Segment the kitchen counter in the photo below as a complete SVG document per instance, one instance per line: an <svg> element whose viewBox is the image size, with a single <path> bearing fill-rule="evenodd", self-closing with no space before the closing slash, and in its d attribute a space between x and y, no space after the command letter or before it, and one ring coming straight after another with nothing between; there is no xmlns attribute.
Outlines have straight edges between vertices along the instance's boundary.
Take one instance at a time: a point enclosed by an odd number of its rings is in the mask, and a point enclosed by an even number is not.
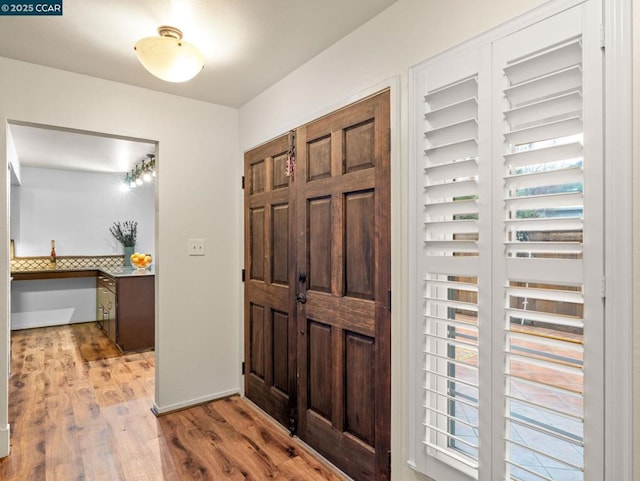
<svg viewBox="0 0 640 481"><path fill-rule="evenodd" d="M59 262L57 268L49 267L47 259L37 259L33 262L12 262L11 278L14 283L11 294L17 296L15 306L27 305L25 299L32 303L32 293L47 290L45 297L37 300L35 309L19 309L12 313L12 328L21 329L95 320L105 333L121 351L127 352L153 349L155 344L155 271L153 267L142 269L124 266L113 257L106 257L106 262L102 263L103 258L66 258L67 262ZM95 290L93 308L89 303L91 285ZM40 280L47 287L23 281Z"/></svg>
<svg viewBox="0 0 640 481"><path fill-rule="evenodd" d="M146 269L138 269L130 267L120 267L100 268L96 270L99 272L108 275L112 277L120 277L143 276L149 276L155 275L155 270L153 266Z"/></svg>
<svg viewBox="0 0 640 481"><path fill-rule="evenodd" d="M98 267L59 269L21 270L11 271L11 276L14 281L25 280L47 279L66 278L89 277L97 277L102 274L115 278L131 277L136 276L151 276L155 275L155 270L153 266L148 269L138 269L130 267Z"/></svg>

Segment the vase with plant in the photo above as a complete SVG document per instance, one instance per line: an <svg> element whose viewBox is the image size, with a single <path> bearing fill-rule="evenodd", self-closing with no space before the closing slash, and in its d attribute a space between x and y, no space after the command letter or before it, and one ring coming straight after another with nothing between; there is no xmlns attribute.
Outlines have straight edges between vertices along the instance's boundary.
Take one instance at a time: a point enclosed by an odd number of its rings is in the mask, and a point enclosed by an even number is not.
<svg viewBox="0 0 640 481"><path fill-rule="evenodd" d="M137 238L137 221L128 220L130 221L116 222L109 229L114 238L122 244L124 248L124 265L130 268L131 264L130 256L134 251Z"/></svg>

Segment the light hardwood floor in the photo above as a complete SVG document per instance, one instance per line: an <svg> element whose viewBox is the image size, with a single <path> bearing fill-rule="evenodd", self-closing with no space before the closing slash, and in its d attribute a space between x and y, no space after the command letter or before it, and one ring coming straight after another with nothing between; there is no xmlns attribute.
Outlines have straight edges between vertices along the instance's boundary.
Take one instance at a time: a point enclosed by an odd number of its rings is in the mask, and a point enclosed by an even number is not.
<svg viewBox="0 0 640 481"><path fill-rule="evenodd" d="M121 355L93 323L12 332L12 373L10 379L9 414L12 431L11 456L0 460L0 481L109 481L274 480L314 481L319 480L343 481L347 480L307 452L300 444L238 396L205 404L156 418L151 412L154 388L154 352Z"/></svg>

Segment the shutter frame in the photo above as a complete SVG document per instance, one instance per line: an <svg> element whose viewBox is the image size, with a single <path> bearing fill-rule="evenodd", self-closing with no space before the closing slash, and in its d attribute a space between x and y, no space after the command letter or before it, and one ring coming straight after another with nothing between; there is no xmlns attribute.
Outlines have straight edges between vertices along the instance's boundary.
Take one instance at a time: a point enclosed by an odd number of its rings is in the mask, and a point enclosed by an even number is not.
<svg viewBox="0 0 640 481"><path fill-rule="evenodd" d="M534 254L534 258L558 254L561 259L545 259L540 264L545 267L531 269L531 263L525 264L527 259L514 257L524 250L522 242L504 241L504 232L514 232L529 231L553 233L562 227L570 231L580 231L581 227L589 228L591 220L577 217L573 214L565 217L534 219L502 219L499 214L497 219L494 207L490 207L492 214L482 217L488 199L483 193L483 124L481 120L483 105L482 94L477 94L479 126L477 136L465 131L469 138L456 140L445 138L446 144L430 145L429 141L438 137L420 134L420 129L413 138L411 150L416 159L432 156L433 165L424 166L416 165L426 172L449 172L450 166L447 162L448 150L459 152L461 144L476 144L479 152L465 162L478 162L479 168L477 176L467 175L467 182L472 181L478 183L478 198L470 201L479 213L478 230L481 234L477 241L424 239L423 229L438 228L446 231L446 224L452 228L446 232L455 233L455 225L471 228L468 222L458 224L454 221L422 221L421 215L425 212L468 214L471 206L458 206L454 212L451 205L431 203L436 197L429 198L428 191L441 192L446 190L444 185L425 188L417 180L413 198L419 202L414 208L418 241L415 245L418 259L423 256L427 259L418 263L411 271L414 275L410 288L418 290L410 295L410 301L419 303L423 270L428 264L430 271L443 274L455 271L456 275L462 276L471 272L484 273L483 249L490 249L493 258L505 252L517 261L504 270L506 276L523 281L540 282L545 281L544 270L551 267L559 272L558 281L561 286L577 284L588 274L589 268L575 267L583 262L570 262L570 257L583 255L582 243L573 241L541 242L534 241L528 242L526 248ZM510 105L500 109L500 115L518 128L494 141L490 149L496 151L495 145L504 141L517 143L527 141L532 133L535 140L546 141L549 137L548 132L556 132L562 128L561 134L569 136L580 131L586 120L576 107L586 93L580 85L575 85L576 75L582 75L583 67L582 63L565 68L560 62L555 71L524 78L532 83L538 78L550 77L545 82L561 85L564 90L555 94L547 93L529 102L522 100L514 107ZM589 202L581 192L559 193L549 193L539 196L503 197L495 187L489 187L491 201L514 210L550 206L560 211ZM550 186L585 182L594 176L590 173L585 177L582 165L574 165L554 173L542 172L525 175L505 175L505 181L514 189L532 192L538 182L545 182ZM537 151L519 151L506 153L503 161L515 168L525 168L535 162L540 155L558 161L576 157L580 152L580 142L570 142L560 145L547 146ZM411 87L415 98L422 100L433 97L433 92L424 92L424 70L442 68L446 61L445 55L413 68ZM494 433L493 445L486 448L489 453L491 467L477 474L483 481L503 478L500 466L504 466L500 438ZM526 292L531 296L537 296L537 302L581 304L585 296L563 289L555 293L533 288ZM485 414L493 418L493 432L504 418L498 406L504 398L499 386L487 397L480 399L479 408L485 407ZM488 297L490 306L502 306L503 299L520 296L524 293L520 288L507 286L495 279L491 282L493 294ZM450 476L445 469L432 459L427 470L424 461L420 461L416 455L420 448L411 450L411 459L416 468L436 479L459 479ZM571 29L567 42L558 42L552 48L573 50L587 48L590 41L585 43ZM501 337L502 326L487 337L492 345L491 353L502 352L502 342L495 342L496 337ZM523 355L514 355L514 359L545 365L553 366L553 362L526 359L529 353ZM419 124L444 113L439 111L431 115L418 109L417 114L423 118L415 123ZM481 254L477 259L471 260L472 256L446 257L453 252L464 254L475 254L475 248ZM564 319L543 312L537 316L557 323ZM509 86L510 93L524 99L524 89ZM581 326L583 322L580 318L566 320L569 328ZM522 30L526 22L522 20L511 26L513 33ZM499 364L499 357L491 362L493 375L505 376L494 367ZM528 56L523 54L518 60L518 66L508 70L515 71L522 67ZM473 471L460 469L461 479L474 477ZM481 50L478 39L463 49L466 55L474 46ZM496 42L507 37L506 27L491 41ZM469 80L462 77L459 82L452 80L440 87L454 86ZM448 53L459 62L463 54L457 49ZM480 318L488 300L480 294ZM556 2L568 8L583 2ZM458 102L462 111L471 102L467 99ZM521 334L514 332L510 339L522 341ZM492 169L498 172L503 168L494 162ZM481 235L487 229L493 242ZM556 5L554 15L564 10L561 6ZM546 341L537 338L536 343L542 346ZM420 399L421 389L416 389L415 396ZM502 309L498 312L520 312L515 310ZM460 166L461 175L470 173ZM445 180L446 174L439 174L439 180ZM440 128L455 125L451 123L446 125L438 124ZM534 52L541 58L546 52ZM558 114L553 116L553 108L558 108ZM496 239L500 239L500 246L496 248ZM539 19L530 21L532 25L538 23ZM590 6L598 3L589 0ZM464 250L456 246L464 244ZM561 368L573 372L573 368ZM480 290L484 284L479 280ZM547 341L551 346L556 341ZM415 313L421 316L419 308ZM486 465L486 459L479 465ZM479 91L483 88L480 80ZM441 281L442 286L448 282Z"/></svg>

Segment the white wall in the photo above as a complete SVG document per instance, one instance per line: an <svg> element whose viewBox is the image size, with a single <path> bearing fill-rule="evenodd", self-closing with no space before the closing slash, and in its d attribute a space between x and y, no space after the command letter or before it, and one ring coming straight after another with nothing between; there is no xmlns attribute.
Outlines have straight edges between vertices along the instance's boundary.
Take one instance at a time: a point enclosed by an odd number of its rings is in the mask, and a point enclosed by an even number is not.
<svg viewBox="0 0 640 481"><path fill-rule="evenodd" d="M21 180L21 166L16 149L9 126L7 124L6 128L7 136L7 148L6 148L8 164L11 171L11 180L12 184L18 185Z"/></svg>
<svg viewBox="0 0 640 481"><path fill-rule="evenodd" d="M640 446L640 396L640 302L637 302L640 298L640 223L638 219L640 202L640 136L636 133L640 122L640 8L633 8L633 123L634 127L633 148L634 169L633 180L634 205L633 264L634 277L633 288L634 309L633 313L634 325L633 339L634 351L633 357L635 410L634 415L634 446ZM635 455L634 460L634 479L640 480L640 456ZM634 7L639 6L634 0Z"/></svg>
<svg viewBox="0 0 640 481"><path fill-rule="evenodd" d="M9 297L10 285L9 275L10 271L9 255L7 255L9 246L9 229L4 228L4 234L0 239L0 251L5 254L0 256L0 388L0 457L6 455L9 451L9 436L10 428L8 420L8 380L10 361L10 352L8 348L10 340L10 301ZM0 186L4 186L4 193L0 193L0 198L3 202L0 208L0 225L6 226L9 219L9 198L10 174L8 168L0 168ZM7 138L8 127L5 123L4 129L0 128L0 154L7 151L8 147L12 145L12 140Z"/></svg>
<svg viewBox="0 0 640 481"><path fill-rule="evenodd" d="M118 174L37 168L22 166L22 186L12 186L11 223L11 237L15 242L16 256L49 256L51 239L56 240L56 252L58 256L91 255L111 255L123 253L123 247L108 231L115 221L133 220L138 222L138 233L137 250L155 254L154 244L155 230L155 184L144 184L138 188L123 190L123 174Z"/></svg>
<svg viewBox="0 0 640 481"><path fill-rule="evenodd" d="M240 113L240 145L242 150L247 150L331 110L385 80L397 76L402 77L402 111L406 108L407 85L406 78L410 67L541 4L545 0L524 0L515 2L507 0L400 0L366 24L329 48L242 107ZM406 115L401 116L402 123L406 123Z"/></svg>
<svg viewBox="0 0 640 481"><path fill-rule="evenodd" d="M96 283L95 278L74 278L72 279L38 280L31 280L13 281L11 288L11 326L12 330L94 321L96 317Z"/></svg>
<svg viewBox="0 0 640 481"><path fill-rule="evenodd" d="M229 287L240 283L238 234L242 220L233 213L238 212L238 169L237 110L8 59L0 57L0 118L4 121L21 121L103 133L158 142L158 176L156 190L156 256L158 268L156 278L156 408L163 411L237 391L239 383L238 338L242 322L238 290ZM0 457L8 450L7 424L8 420L7 387L9 326L8 285L9 271L8 256L0 256L0 297L3 301L0 325ZM188 238L204 238L207 242L207 255L203 257L187 257ZM6 192L0 214L0 225L8 225L8 197ZM6 129L0 129L0 156L6 152ZM8 231L0 240L0 252L8 252ZM6 160L0 176L0 184L8 185Z"/></svg>

